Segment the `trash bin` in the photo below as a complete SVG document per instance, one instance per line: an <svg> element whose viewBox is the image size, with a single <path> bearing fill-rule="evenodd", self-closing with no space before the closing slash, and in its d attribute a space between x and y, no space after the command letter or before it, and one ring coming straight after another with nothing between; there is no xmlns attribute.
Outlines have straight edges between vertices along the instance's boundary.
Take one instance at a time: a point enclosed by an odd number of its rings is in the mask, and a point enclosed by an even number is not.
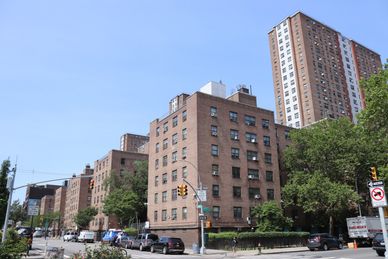
<svg viewBox="0 0 388 259"><path fill-rule="evenodd" d="M47 248L44 259L63 259L64 257L64 248L52 247L47 247Z"/></svg>
<svg viewBox="0 0 388 259"><path fill-rule="evenodd" d="M200 252L199 247L197 243L193 243L192 246L193 255L194 254L199 254Z"/></svg>

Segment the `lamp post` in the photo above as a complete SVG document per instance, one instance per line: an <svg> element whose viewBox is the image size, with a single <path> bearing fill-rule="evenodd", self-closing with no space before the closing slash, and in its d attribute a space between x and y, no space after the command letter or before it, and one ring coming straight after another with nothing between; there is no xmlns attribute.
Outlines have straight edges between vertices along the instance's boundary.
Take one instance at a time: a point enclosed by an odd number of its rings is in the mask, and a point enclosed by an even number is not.
<svg viewBox="0 0 388 259"><path fill-rule="evenodd" d="M205 254L205 250L206 250L204 242L205 241L204 224L204 216L203 205L203 201L198 193L195 189L191 184L190 182L189 182L185 179L182 180L189 185L194 192L195 194L200 207L200 211L198 217L200 219L201 235L201 242L200 253L201 255ZM203 192L203 186L200 177L198 168L192 163L190 161L184 160L179 160L177 161L185 162L189 164L196 170L197 174L197 183L199 186L199 190L201 193L202 196Z"/></svg>

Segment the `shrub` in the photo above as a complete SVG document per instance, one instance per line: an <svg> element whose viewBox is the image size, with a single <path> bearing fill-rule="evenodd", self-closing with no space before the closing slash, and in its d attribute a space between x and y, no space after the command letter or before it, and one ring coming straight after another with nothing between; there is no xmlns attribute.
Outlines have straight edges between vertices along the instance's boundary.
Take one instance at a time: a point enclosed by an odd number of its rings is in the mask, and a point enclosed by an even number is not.
<svg viewBox="0 0 388 259"><path fill-rule="evenodd" d="M3 259L19 259L24 254L26 254L27 250L27 239L25 238L19 238L19 237L17 233L14 229L9 229L7 232L7 238L5 242L1 244L0 245L0 258ZM2 235L0 235L1 239Z"/></svg>
<svg viewBox="0 0 388 259"><path fill-rule="evenodd" d="M130 236L136 236L138 232L136 228L130 227L129 228L125 228L124 231L126 233Z"/></svg>
<svg viewBox="0 0 388 259"><path fill-rule="evenodd" d="M125 255L126 251L125 254L122 252L127 250L115 247L111 247L104 245L99 246L101 247L90 248L92 247L86 247L86 249L85 253L79 254L78 253L73 255L72 259L97 259L95 258L102 259L128 259L132 257L129 255Z"/></svg>

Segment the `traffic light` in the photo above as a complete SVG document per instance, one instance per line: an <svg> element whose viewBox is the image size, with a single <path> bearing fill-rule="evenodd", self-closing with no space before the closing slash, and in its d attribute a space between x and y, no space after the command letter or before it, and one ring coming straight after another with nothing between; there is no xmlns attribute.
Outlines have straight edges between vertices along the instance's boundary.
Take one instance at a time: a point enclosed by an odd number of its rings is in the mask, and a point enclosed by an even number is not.
<svg viewBox="0 0 388 259"><path fill-rule="evenodd" d="M181 187L184 185L180 184L182 185L178 185L177 188L178 196L182 196L183 192L183 188Z"/></svg>
<svg viewBox="0 0 388 259"><path fill-rule="evenodd" d="M182 184L183 193L182 191L182 196L187 196L188 194L188 188L186 184L184 184L183 186Z"/></svg>
<svg viewBox="0 0 388 259"><path fill-rule="evenodd" d="M377 172L376 167L370 167L370 180L375 181L377 180Z"/></svg>
<svg viewBox="0 0 388 259"><path fill-rule="evenodd" d="M89 182L89 189L94 189L94 179L90 179Z"/></svg>

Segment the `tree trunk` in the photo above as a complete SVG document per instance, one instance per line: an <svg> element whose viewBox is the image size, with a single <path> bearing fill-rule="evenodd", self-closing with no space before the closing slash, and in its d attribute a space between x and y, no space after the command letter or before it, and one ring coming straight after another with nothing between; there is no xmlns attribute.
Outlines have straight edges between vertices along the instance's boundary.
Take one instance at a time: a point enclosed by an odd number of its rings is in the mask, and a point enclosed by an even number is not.
<svg viewBox="0 0 388 259"><path fill-rule="evenodd" d="M333 233L333 226L334 228L333 223L333 218L331 215L329 218L329 234L332 235Z"/></svg>

